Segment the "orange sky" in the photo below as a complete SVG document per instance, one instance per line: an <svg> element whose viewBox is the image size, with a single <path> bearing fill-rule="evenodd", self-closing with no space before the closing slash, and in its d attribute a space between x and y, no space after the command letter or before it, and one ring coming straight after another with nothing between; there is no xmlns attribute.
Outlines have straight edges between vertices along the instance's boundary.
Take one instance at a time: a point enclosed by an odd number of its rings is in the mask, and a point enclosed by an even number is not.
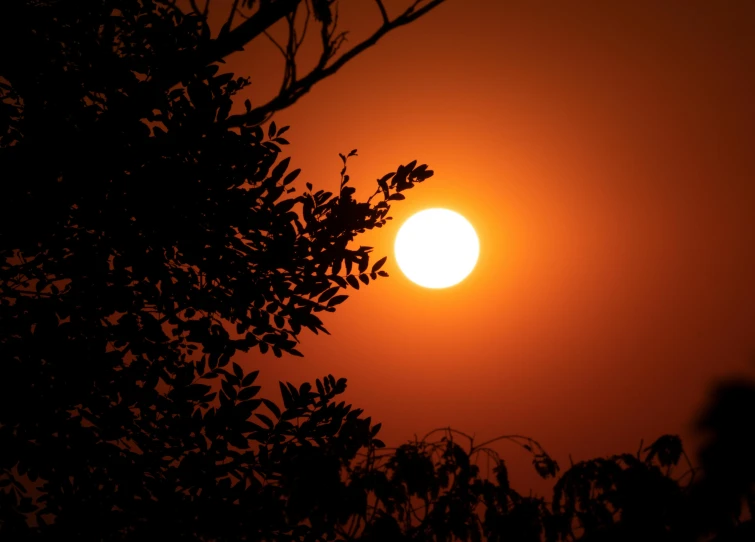
<svg viewBox="0 0 755 542"><path fill-rule="evenodd" d="M392 276L360 290L324 320L332 336L302 335L302 358L250 355L242 360L250 368L259 368L267 396L277 398L277 380L306 381L328 373L349 379L347 399L383 424L382 436L390 446L448 424L484 440L508 432L533 436L565 467L570 452L574 460L628 451L666 432L689 435L690 422L716 377L754 372L755 344L755 4L751 2L592 2L556 2L449 0L420 21L395 31L275 119L278 124L291 124L289 151L302 181L332 190L338 185L339 154L357 147L360 156L350 162L350 173L363 198L373 191L377 177L415 158L430 165L437 175L392 207L394 223L362 241L390 258L385 268ZM476 270L460 286L428 291L409 282L396 267L391 248L399 224L415 211L437 205L465 214L479 232L482 253ZM252 102L279 83L270 75L273 47L261 42L229 63L238 73L254 73ZM361 28L380 22L372 1L357 0L343 17ZM526 456L513 447L505 454L515 465Z"/></svg>

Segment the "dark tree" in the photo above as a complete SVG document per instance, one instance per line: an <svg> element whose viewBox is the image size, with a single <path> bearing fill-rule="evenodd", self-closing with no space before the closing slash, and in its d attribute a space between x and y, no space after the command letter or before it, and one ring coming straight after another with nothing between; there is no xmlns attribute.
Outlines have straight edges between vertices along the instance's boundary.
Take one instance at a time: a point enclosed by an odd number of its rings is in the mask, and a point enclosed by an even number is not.
<svg viewBox="0 0 755 542"><path fill-rule="evenodd" d="M259 490L249 468L263 468L262 450L248 451L250 441L275 444L313 401L313 394L301 388L285 420L272 402L258 399L253 377L230 360L236 351L293 353L300 330L324 331L318 312L331 311L348 297L342 291L385 275L382 259L370 266L368 247L351 246L358 234L386 223L390 201L403 199L401 192L433 175L415 161L380 179L374 196L364 203L355 199L344 164L338 191L293 193L298 170L289 170L289 159L278 159L287 127L259 126L273 112L288 105L390 29L416 19L439 2L415 3L395 19L386 19L375 36L338 56L343 37L337 30L334 2L288 0L236 3L218 37L210 37L206 11L183 12L173 1L102 0L90 2L25 0L4 3L0 26L0 47L19 54L4 55L0 67L0 171L4 172L0 221L0 450L0 483L3 487L2 532L25 532L25 515L36 511L36 524L51 523L48 536L111 537L160 532L213 537L234 509L245 510L247 534L282 532L301 521L304 508L284 519L264 508L279 498ZM291 39L285 60L289 70L280 95L269 103L231 116L232 100L250 81L219 69L224 56L244 46L281 18L289 21ZM369 444L369 424L328 401L345 386L330 378L319 389L314 435L345 446L330 455L346 463L353 447ZM305 7L319 26L323 53L315 69L301 80L295 75L296 13ZM255 493L256 504L240 501L245 490ZM264 403L277 422L262 414L251 418ZM233 17L242 6L248 10L244 18Z"/></svg>
<svg viewBox="0 0 755 542"><path fill-rule="evenodd" d="M673 472L684 455L679 439L668 435L636 453L576 463L557 480L552 501L523 495L510 486L505 462L489 446L448 428L391 450L376 438L381 426L338 399L347 382L329 375L311 384L280 383L282 406L261 396L256 371L246 371L231 358L240 350L296 354L301 330L326 331L318 313L334 311L351 290L382 276L385 258L370 263L370 248L354 245L360 233L386 224L391 203L433 173L415 160L380 178L370 199L359 202L346 174L347 154L336 193L301 187L282 152L287 126L261 125L388 32L421 16L442 0L416 1L393 19L380 0L374 5L382 23L374 35L346 52L333 0L234 0L217 36L209 32L209 4L181 6L170 0L10 0L0 7L0 59L0 169L3 179L0 220L0 536L4 540L361 540L366 541L483 540L551 541L752 539L752 521L742 521L743 505L753 514L753 387L739 383L722 390L701 424L713 435L702 456L702 478L694 468L677 478ZM275 22L284 20L289 39L280 45L286 66L280 93L269 102L231 115L234 97L248 90L249 79L222 71L222 58L260 36ZM308 74L297 74L296 58L303 41L303 18L319 30L320 60ZM537 474L555 478L559 467L534 440L519 436L504 437L530 453ZM490 473L477 466L481 456L492 460Z"/></svg>

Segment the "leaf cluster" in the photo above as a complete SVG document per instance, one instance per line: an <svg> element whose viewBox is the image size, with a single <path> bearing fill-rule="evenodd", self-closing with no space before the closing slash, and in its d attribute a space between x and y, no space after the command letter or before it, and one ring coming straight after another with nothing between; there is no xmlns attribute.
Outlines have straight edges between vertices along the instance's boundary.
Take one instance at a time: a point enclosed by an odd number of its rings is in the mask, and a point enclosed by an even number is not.
<svg viewBox="0 0 755 542"><path fill-rule="evenodd" d="M338 291L384 276L382 260L369 267L370 247L352 247L356 235L385 224L391 201L433 173L415 162L399 167L397 182L378 203L356 201L344 164L339 189L335 193L319 190L293 195L300 170L289 168L290 158L279 159L288 127L245 125L233 128L226 123L235 95L250 84L247 79L220 72L218 64L203 67L171 91L150 98L150 113L136 116L133 103L158 78L165 58L200 47L204 38L198 17L183 15L168 2L139 3L111 0L96 4L100 9L61 10L57 3L39 6L40 27L18 39L50 62L30 62L28 68L8 69L3 97L8 128L0 157L0 165L7 173L4 191L5 212L0 217L0 295L20 338L38 322L19 321L19 314L44 313L50 318L38 331L40 339L55 317L72 335L95 334L123 355L159 357L169 350L185 355L200 347L215 362L251 348L297 355L296 340L301 330L326 331L317 313L331 310L348 297Z"/></svg>

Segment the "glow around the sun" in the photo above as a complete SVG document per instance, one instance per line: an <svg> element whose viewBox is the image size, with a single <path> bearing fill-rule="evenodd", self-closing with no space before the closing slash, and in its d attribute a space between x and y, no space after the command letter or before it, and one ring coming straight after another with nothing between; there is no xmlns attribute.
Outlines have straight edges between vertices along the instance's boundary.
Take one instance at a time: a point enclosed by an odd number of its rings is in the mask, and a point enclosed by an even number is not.
<svg viewBox="0 0 755 542"><path fill-rule="evenodd" d="M479 241L473 226L461 215L448 209L434 208L415 213L400 228L395 241L395 253L398 265L402 271L412 282L427 288L445 288L457 284L466 278L475 267L479 254Z"/></svg>

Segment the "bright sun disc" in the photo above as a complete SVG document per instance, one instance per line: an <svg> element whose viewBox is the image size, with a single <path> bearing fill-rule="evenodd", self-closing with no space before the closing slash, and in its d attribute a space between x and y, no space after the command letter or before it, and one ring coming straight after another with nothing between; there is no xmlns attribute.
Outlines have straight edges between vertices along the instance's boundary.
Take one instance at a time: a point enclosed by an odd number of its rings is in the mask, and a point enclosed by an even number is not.
<svg viewBox="0 0 755 542"><path fill-rule="evenodd" d="M474 269L479 255L479 240L473 227L464 217L457 213L446 209L434 208L416 213L401 226L395 241L395 253L398 265L402 271L412 282L427 288L445 288L459 283Z"/></svg>

